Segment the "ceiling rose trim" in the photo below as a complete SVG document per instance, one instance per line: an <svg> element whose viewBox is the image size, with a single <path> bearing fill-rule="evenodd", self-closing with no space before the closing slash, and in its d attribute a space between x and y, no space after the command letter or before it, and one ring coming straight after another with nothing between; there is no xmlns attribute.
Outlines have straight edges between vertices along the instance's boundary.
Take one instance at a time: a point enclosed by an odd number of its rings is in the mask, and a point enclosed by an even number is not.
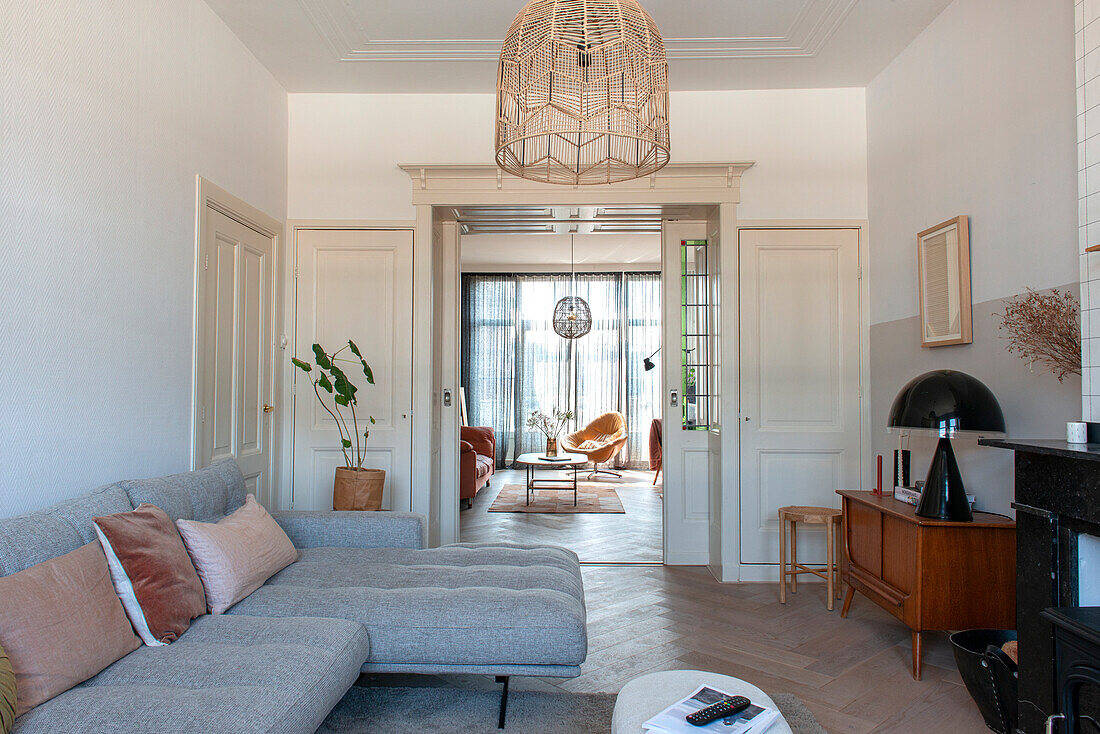
<svg viewBox="0 0 1100 734"><path fill-rule="evenodd" d="M366 30L343 1L337 0L298 0L299 4L337 60L343 62L498 62L500 47L500 39L479 39L371 40ZM666 56L670 60L738 59L743 58L795 58L816 56L836 31L858 0L806 0L787 32L781 36L665 38Z"/></svg>

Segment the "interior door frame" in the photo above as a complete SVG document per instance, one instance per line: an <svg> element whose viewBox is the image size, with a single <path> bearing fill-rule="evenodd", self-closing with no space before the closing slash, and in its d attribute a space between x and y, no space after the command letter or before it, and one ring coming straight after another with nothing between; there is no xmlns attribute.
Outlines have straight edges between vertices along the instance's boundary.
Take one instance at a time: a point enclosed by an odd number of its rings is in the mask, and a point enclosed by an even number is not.
<svg viewBox="0 0 1100 734"><path fill-rule="evenodd" d="M282 280L282 290L289 295L283 317L280 341L283 362L288 362L297 337L296 327L297 301L297 251L298 235L301 230L408 230L412 232L414 273L413 296L415 302L417 282L415 273L417 246L416 222L411 220L341 220L319 219L292 219L287 221L288 233L284 249L285 262L294 264L286 268ZM279 418L285 440L279 459L281 475L287 479L279 485L280 509L294 509L293 484L296 397L294 387L294 371L284 370L282 379L279 383L282 402L288 407ZM416 411L411 414L414 437L416 429ZM415 457L415 439L411 448ZM414 379L414 409L416 384ZM415 468L410 479L415 480ZM416 357L414 350L414 370Z"/></svg>
<svg viewBox="0 0 1100 734"><path fill-rule="evenodd" d="M723 281L723 303L733 304L736 335L740 312L740 269L739 262L741 230L764 229L858 229L860 350L859 359L860 439L859 490L868 485L870 474L867 461L871 455L870 352L870 284L869 225L867 220L853 219L759 219L755 220L738 220L734 229L735 246L723 251L723 271L737 274ZM727 563L717 575L720 581L775 582L778 564L741 564L740 559L740 508L742 504L740 480L740 425L736 430L727 431L726 440L736 447L731 456L725 453L731 444L724 445L723 468L731 470L723 476L725 490L733 489L738 501L736 517L723 512L723 558ZM736 414L740 422L740 350L739 339L726 337L723 346L723 389L725 395L726 380L732 377L733 387L732 399L736 405Z"/></svg>
<svg viewBox="0 0 1100 734"><path fill-rule="evenodd" d="M204 357L202 339L202 329L206 316L204 265L202 254L206 245L207 209L211 208L272 240L272 255L274 260L270 285L272 316L272 373L269 377L269 393L277 405L283 370L282 361L278 358L280 339L275 336L284 317L284 260L285 223L267 214L201 176L196 175L196 218L194 282L192 393L191 470L199 468L201 434L202 369ZM281 498L281 448L284 431L277 406L275 419L270 421L271 448L268 471L272 497Z"/></svg>
<svg viewBox="0 0 1100 734"><path fill-rule="evenodd" d="M412 181L412 202L417 211L417 241L432 243L414 254L414 291L417 309L414 315L414 383L414 455L441 458L439 466L414 467L414 510L429 516L429 545L457 542L460 538L457 465L450 467L450 453L439 451L440 442L457 445L459 420L446 414L436 424L447 430L432 436L432 420L416 420L439 411L457 412L459 356L457 348L453 354L433 355L432 330L441 313L460 308L458 287L444 294L435 283L449 268L442 265L457 256L457 249L436 255L439 213L461 206L542 205L688 204L719 209L722 227L735 224L742 174L752 166L752 162L670 164L651 176L610 186L559 186L537 183L505 175L494 165L400 165ZM443 396L449 390L453 398L449 406L442 405ZM436 380L453 374L453 382Z"/></svg>

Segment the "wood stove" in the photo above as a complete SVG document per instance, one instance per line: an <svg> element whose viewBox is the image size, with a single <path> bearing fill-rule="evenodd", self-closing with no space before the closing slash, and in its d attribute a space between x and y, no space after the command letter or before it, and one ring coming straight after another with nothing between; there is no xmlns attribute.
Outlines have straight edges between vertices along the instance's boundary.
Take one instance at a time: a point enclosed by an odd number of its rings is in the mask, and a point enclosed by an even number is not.
<svg viewBox="0 0 1100 734"><path fill-rule="evenodd" d="M1074 734L1097 734L1100 730L1100 648L1100 607L1073 607L1069 608L1049 608L1041 615L1055 627L1055 671L1056 703L1063 718L1054 730Z"/></svg>

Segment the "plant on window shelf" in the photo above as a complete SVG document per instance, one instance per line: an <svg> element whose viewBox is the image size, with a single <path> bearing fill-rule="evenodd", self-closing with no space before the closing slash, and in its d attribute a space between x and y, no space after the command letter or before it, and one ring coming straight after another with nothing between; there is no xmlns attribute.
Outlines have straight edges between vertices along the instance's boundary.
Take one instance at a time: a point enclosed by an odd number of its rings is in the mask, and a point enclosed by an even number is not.
<svg viewBox="0 0 1100 734"><path fill-rule="evenodd" d="M322 408L331 416L339 432L345 466L337 468L334 484L334 510L380 510L385 471L363 468L370 431L369 427L360 432L360 419L356 412L358 388L338 364L343 363L361 367L367 383L373 385L375 381L373 371L354 342L349 340L346 345L331 353L326 352L318 343L312 345L316 367L297 357L292 358L292 363L306 375ZM363 420L373 426L376 422L374 416L368 416ZM349 350L354 359L342 355Z"/></svg>
<svg viewBox="0 0 1100 734"><path fill-rule="evenodd" d="M547 414L539 410L532 411L527 420L527 428L537 430L545 435L547 441L546 448L546 456L557 456L557 437L568 423L575 417L573 411L564 411L554 408L551 414Z"/></svg>

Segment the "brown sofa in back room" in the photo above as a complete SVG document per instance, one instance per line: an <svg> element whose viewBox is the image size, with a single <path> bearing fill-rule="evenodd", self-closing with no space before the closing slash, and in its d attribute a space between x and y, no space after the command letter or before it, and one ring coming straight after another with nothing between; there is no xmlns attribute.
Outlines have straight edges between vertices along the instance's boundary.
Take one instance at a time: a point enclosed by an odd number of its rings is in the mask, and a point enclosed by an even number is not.
<svg viewBox="0 0 1100 734"><path fill-rule="evenodd" d="M463 426L460 430L460 501L464 500L467 507L472 506L473 498L482 487L487 486L495 471L496 457L496 443L494 430L490 427L475 427Z"/></svg>

